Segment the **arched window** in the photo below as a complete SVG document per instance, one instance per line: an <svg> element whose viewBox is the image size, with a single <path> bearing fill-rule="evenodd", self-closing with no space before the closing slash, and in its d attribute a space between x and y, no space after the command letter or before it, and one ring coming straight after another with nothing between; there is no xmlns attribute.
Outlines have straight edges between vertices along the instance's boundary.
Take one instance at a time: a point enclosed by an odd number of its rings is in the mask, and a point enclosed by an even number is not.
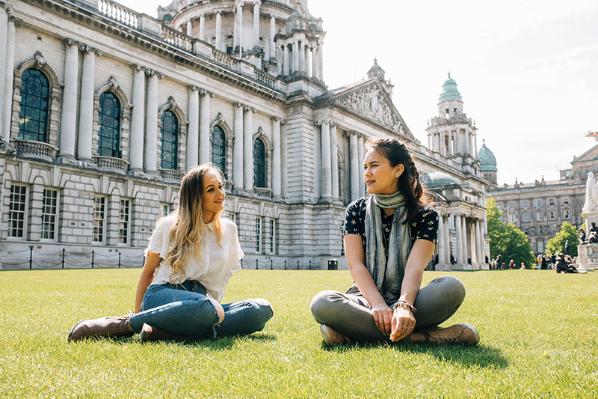
<svg viewBox="0 0 598 399"><path fill-rule="evenodd" d="M212 131L212 164L219 169L226 178L226 136L223 130L220 126L215 126Z"/></svg>
<svg viewBox="0 0 598 399"><path fill-rule="evenodd" d="M264 142L259 138L255 140L253 148L254 166L254 186L260 188L267 188L266 169L266 150Z"/></svg>
<svg viewBox="0 0 598 399"><path fill-rule="evenodd" d="M21 98L19 120L19 139L47 142L48 136L47 132L48 120L49 96L49 82L42 72L36 69L26 69L22 75L22 81Z"/></svg>
<svg viewBox="0 0 598 399"><path fill-rule="evenodd" d="M178 164L177 160L178 152L178 120L174 113L170 111L166 111L162 113L161 128L161 133L162 137L161 146L161 169L175 170L178 169Z"/></svg>
<svg viewBox="0 0 598 399"><path fill-rule="evenodd" d="M104 156L121 158L120 143L120 121L121 107L120 102L114 94L110 92L105 92L100 97L99 126L99 134L98 155Z"/></svg>

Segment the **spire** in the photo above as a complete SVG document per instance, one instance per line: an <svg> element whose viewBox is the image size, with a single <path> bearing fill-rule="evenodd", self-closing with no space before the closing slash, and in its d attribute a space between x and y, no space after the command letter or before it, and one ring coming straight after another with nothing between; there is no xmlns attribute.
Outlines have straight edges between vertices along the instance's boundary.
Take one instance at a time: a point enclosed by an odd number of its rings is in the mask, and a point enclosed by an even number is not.
<svg viewBox="0 0 598 399"><path fill-rule="evenodd" d="M453 101L463 101L460 93L458 90L456 81L452 78L449 71L448 75L448 79L444 82L443 86L443 91L438 99L440 103L444 102Z"/></svg>
<svg viewBox="0 0 598 399"><path fill-rule="evenodd" d="M379 65L376 58L374 58L374 64L367 73L368 78L377 78L384 82L385 80L385 72Z"/></svg>

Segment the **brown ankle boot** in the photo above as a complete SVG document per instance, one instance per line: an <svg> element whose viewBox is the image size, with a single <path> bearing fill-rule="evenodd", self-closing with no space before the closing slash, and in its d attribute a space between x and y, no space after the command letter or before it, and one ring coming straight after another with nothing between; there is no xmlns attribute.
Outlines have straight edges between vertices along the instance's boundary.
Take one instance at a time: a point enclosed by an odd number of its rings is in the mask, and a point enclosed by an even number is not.
<svg viewBox="0 0 598 399"><path fill-rule="evenodd" d="M348 343L351 341L346 337L325 324L321 324L320 329L324 342L328 345L336 345Z"/></svg>
<svg viewBox="0 0 598 399"><path fill-rule="evenodd" d="M108 338L115 337L131 337L134 333L129 322L129 316L119 317L113 316L81 321L74 326L68 336L68 341L76 341L88 338L100 338L104 337Z"/></svg>
<svg viewBox="0 0 598 399"><path fill-rule="evenodd" d="M169 333L156 327L151 326L147 324L144 324L139 337L141 342L148 342L164 340L173 340L177 341L184 340L184 337Z"/></svg>
<svg viewBox="0 0 598 399"><path fill-rule="evenodd" d="M416 343L428 342L441 344L442 343L450 343L468 345L477 345L480 340L479 334L477 330L473 325L465 323L460 323L444 328L436 328L414 332L409 338L410 341Z"/></svg>

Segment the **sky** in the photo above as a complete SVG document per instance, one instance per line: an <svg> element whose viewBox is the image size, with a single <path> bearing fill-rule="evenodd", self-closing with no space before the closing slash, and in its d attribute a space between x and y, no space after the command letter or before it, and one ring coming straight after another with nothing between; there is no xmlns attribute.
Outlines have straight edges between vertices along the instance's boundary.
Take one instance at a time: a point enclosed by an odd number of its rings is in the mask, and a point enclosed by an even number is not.
<svg viewBox="0 0 598 399"><path fill-rule="evenodd" d="M574 155L578 157L594 145L595 139L584 137L589 130L598 132L598 0L512 0L490 1L464 0L367 0L308 0L309 11L316 17L322 18L326 33L324 49L324 80L331 89L364 79L375 57L394 85L393 101L412 132L423 144L427 144L426 128L429 119L438 114L438 97L449 72L456 81L464 102L464 112L477 123L479 148L484 140L497 159L499 183L532 182L536 179L554 180L559 178L559 170L569 168ZM158 5L167 6L171 0L116 0L121 4L155 17Z"/></svg>

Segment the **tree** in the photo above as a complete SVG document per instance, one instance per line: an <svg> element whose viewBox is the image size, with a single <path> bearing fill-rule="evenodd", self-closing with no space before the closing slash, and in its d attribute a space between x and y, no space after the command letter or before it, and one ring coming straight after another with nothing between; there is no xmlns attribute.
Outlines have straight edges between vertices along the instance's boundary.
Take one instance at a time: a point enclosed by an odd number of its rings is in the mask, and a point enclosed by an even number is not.
<svg viewBox="0 0 598 399"><path fill-rule="evenodd" d="M577 249L578 241L577 230L575 226L568 222L564 222L561 227L560 231L553 237L548 240L546 248L546 252L551 255L557 253L562 253L574 256L578 255Z"/></svg>
<svg viewBox="0 0 598 399"><path fill-rule="evenodd" d="M535 258L529 240L523 231L522 231L513 224L506 224L500 219L501 212L496 205L496 201L491 197L487 203L487 218L488 232L490 244L490 253L492 258L496 258L500 254L504 262L508 262L512 258L517 266L522 262L529 266L535 264Z"/></svg>

